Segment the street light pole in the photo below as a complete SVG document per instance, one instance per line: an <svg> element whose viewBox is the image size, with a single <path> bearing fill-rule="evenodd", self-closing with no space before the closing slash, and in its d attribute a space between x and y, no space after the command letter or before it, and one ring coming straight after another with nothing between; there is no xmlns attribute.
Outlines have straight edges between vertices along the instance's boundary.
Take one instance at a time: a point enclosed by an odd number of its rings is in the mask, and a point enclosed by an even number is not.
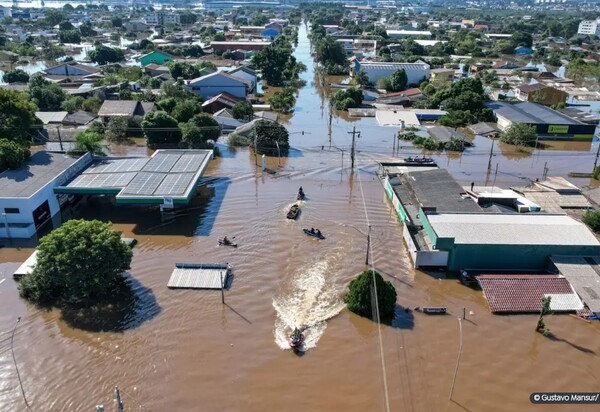
<svg viewBox="0 0 600 412"><path fill-rule="evenodd" d="M369 223L368 227L367 244L366 258L365 263L367 265L369 265L369 255L371 239L371 226Z"/></svg>

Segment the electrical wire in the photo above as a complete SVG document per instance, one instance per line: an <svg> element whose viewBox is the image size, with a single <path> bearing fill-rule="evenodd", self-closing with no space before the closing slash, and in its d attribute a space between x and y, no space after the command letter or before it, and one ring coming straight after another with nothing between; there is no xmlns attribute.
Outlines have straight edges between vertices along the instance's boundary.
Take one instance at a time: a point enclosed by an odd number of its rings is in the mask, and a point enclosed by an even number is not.
<svg viewBox="0 0 600 412"><path fill-rule="evenodd" d="M28 410L31 412L32 410L28 402L24 389L20 373L18 367L14 350L14 337L18 324L20 323L21 317L18 317L12 332L11 337L11 350L12 356L20 386L23 398Z"/></svg>
<svg viewBox="0 0 600 412"><path fill-rule="evenodd" d="M373 281L376 313L377 317L377 324L379 347L382 370L384 389L386 411L390 412L390 407L386 368L381 329L381 321L379 307L377 288L375 277L374 261L375 259L373 254L371 242L369 240L369 249L368 251L371 257L371 271L373 275ZM368 227L371 227L367 209L364 193L362 182L360 176L360 168L357 168L357 173L365 216ZM369 230L369 238L370 236L370 228Z"/></svg>

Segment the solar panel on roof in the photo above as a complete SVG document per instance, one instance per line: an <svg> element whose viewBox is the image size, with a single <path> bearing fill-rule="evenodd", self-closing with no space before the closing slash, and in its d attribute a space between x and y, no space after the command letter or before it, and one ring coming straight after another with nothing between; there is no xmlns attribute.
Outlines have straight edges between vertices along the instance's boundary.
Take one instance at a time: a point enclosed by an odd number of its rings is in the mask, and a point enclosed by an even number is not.
<svg viewBox="0 0 600 412"><path fill-rule="evenodd" d="M154 173L149 173L139 172L132 180L123 190L120 194L139 195L153 195L155 191L162 181L165 176L164 174Z"/></svg>
<svg viewBox="0 0 600 412"><path fill-rule="evenodd" d="M134 172L142 170L142 167L150 160L147 158L129 158L127 159L117 159L105 160L94 164L84 171L85 174L113 173L122 172Z"/></svg>
<svg viewBox="0 0 600 412"><path fill-rule="evenodd" d="M194 173L184 173L180 174L171 174L167 175L155 192L155 194L160 195L183 195L192 182L195 175Z"/></svg>
<svg viewBox="0 0 600 412"><path fill-rule="evenodd" d="M151 172L168 173L181 156L181 153L173 154L168 154L159 152L153 157L150 160L144 167L142 170L146 172Z"/></svg>
<svg viewBox="0 0 600 412"><path fill-rule="evenodd" d="M207 155L191 154L183 154L180 158L171 169L171 173L181 173L194 172L199 169L206 156Z"/></svg>

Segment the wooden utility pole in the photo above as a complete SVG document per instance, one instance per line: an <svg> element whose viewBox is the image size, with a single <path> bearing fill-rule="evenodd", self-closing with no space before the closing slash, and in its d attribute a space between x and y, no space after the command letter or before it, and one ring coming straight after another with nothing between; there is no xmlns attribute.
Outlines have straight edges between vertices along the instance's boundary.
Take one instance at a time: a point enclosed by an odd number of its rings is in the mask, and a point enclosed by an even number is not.
<svg viewBox="0 0 600 412"><path fill-rule="evenodd" d="M355 126L353 126L353 130L352 132L348 132L348 134L352 134L352 138L351 155L351 166L352 170L354 168L355 158L356 135L358 135L358 138L360 138L360 132L355 131Z"/></svg>
<svg viewBox="0 0 600 412"><path fill-rule="evenodd" d="M493 136L492 138L492 144L491 146L489 158L487 170L489 173L491 170L492 164L492 160L494 144L495 140Z"/></svg>
<svg viewBox="0 0 600 412"><path fill-rule="evenodd" d="M61 153L64 149L63 148L62 138L61 137L60 131L60 127L57 127L57 133L59 141Z"/></svg>
<svg viewBox="0 0 600 412"><path fill-rule="evenodd" d="M460 359L462 351L462 342L463 338L462 325L462 319L458 316L459 328L460 337L459 346L459 351L458 353L456 365L452 382L451 391L449 396L449 400L451 400L453 395L455 384L456 377L458 372Z"/></svg>

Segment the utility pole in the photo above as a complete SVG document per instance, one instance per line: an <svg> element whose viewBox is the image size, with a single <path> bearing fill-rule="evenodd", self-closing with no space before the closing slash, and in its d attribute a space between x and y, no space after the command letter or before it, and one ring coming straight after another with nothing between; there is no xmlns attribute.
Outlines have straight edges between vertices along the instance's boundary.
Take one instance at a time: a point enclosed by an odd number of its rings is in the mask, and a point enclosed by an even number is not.
<svg viewBox="0 0 600 412"><path fill-rule="evenodd" d="M117 412L123 412L124 410L123 404L120 395L119 387L115 386L115 398L117 406Z"/></svg>
<svg viewBox="0 0 600 412"><path fill-rule="evenodd" d="M332 119L333 115L331 103L330 101L329 106L329 115L328 128L329 146L331 148L332 141L331 136L332 138Z"/></svg>
<svg viewBox="0 0 600 412"><path fill-rule="evenodd" d="M352 138L351 155L351 166L352 170L354 168L355 156L355 148L356 140L356 136L357 134L359 139L360 137L360 132L358 132L355 130L355 126L353 126L353 130L352 132L348 132L348 134L352 134Z"/></svg>
<svg viewBox="0 0 600 412"><path fill-rule="evenodd" d="M367 244L367 248L365 264L368 265L369 265L369 255L371 239L371 226L369 223L368 227Z"/></svg>
<svg viewBox="0 0 600 412"><path fill-rule="evenodd" d="M488 172L491 171L492 164L492 160L494 144L495 140L493 136L492 138L492 144L491 146L489 158L487 170Z"/></svg>
<svg viewBox="0 0 600 412"><path fill-rule="evenodd" d="M255 131L254 143L255 161L255 166L258 166L258 162L257 157L258 156L257 149L257 138L256 133Z"/></svg>
<svg viewBox="0 0 600 412"><path fill-rule="evenodd" d="M57 131L60 147L61 152L64 151L63 146L63 145L60 132L60 127L57 127Z"/></svg>
<svg viewBox="0 0 600 412"><path fill-rule="evenodd" d="M462 328L462 319L458 316L459 326L460 335L459 350L455 370L450 393L449 400L451 400L454 391L455 383L456 378L459 366L460 359L462 350L462 335L463 337Z"/></svg>
<svg viewBox="0 0 600 412"><path fill-rule="evenodd" d="M598 148L596 154L596 156L593 169L592 172L593 173L597 166L598 161L600 154L600 140L598 143Z"/></svg>

